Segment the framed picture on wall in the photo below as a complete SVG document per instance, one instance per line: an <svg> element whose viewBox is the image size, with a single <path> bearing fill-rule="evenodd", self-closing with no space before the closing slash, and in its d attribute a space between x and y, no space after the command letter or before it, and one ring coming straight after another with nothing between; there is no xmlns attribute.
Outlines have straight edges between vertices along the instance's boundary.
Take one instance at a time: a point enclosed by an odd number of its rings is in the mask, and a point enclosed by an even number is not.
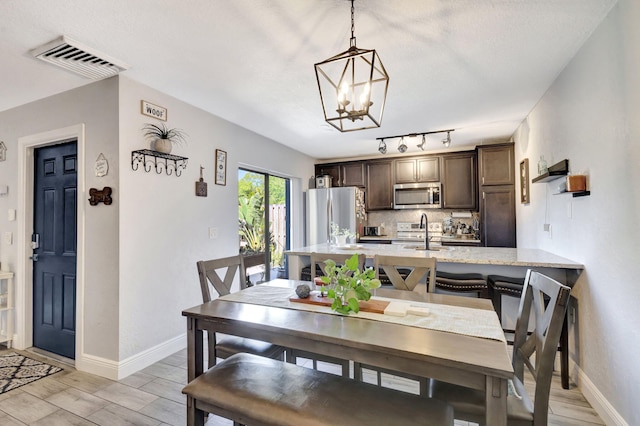
<svg viewBox="0 0 640 426"><path fill-rule="evenodd" d="M227 155L226 151L221 150L216 148L216 165L215 180L215 184L225 186L226 184L226 165Z"/></svg>
<svg viewBox="0 0 640 426"><path fill-rule="evenodd" d="M520 181L521 199L521 203L526 204L530 203L529 182L529 167L528 158L525 158L520 164Z"/></svg>

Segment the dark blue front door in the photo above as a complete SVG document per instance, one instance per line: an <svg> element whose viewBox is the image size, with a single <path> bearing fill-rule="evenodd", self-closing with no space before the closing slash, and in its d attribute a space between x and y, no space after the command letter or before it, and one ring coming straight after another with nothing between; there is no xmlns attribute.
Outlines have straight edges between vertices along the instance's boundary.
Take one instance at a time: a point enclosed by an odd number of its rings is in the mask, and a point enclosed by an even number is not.
<svg viewBox="0 0 640 426"><path fill-rule="evenodd" d="M33 274L33 334L34 346L75 360L75 326L76 260L77 184L77 145L74 141L67 143L36 149L35 154L34 198L34 238L39 246L34 249Z"/></svg>

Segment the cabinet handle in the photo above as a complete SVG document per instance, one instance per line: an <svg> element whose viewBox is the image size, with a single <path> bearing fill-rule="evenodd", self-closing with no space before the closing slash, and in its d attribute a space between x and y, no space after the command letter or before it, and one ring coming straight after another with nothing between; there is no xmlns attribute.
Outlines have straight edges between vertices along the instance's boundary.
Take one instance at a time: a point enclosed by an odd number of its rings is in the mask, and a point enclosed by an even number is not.
<svg viewBox="0 0 640 426"><path fill-rule="evenodd" d="M483 201L485 198L485 193L483 190L482 197Z"/></svg>
<svg viewBox="0 0 640 426"><path fill-rule="evenodd" d="M485 179L484 175L482 178L482 183L484 186Z"/></svg>

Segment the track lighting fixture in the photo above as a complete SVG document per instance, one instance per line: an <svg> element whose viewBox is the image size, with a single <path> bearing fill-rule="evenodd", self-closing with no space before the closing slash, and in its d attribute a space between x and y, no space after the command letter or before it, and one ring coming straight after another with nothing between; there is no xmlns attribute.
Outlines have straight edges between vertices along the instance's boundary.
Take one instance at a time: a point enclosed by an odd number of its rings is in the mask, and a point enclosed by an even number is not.
<svg viewBox="0 0 640 426"><path fill-rule="evenodd" d="M433 134L444 133L448 134L446 138L442 139L442 142L445 147L449 147L451 143L450 133L456 130L454 129L447 129L445 130L429 131L425 132L415 133L393 136L387 136L375 139L380 141L379 145L378 150L381 154L386 154L387 150L387 145L385 141L387 139L394 139L399 138L398 145L398 151L401 153L405 153L408 149L408 147L404 140L405 137L408 137L412 139L422 135L422 140L420 144L415 145L423 151L425 150L426 140L426 135Z"/></svg>
<svg viewBox="0 0 640 426"><path fill-rule="evenodd" d="M378 151L382 154L386 154L387 152L387 147L386 142L382 139L379 144L379 146Z"/></svg>
<svg viewBox="0 0 640 426"><path fill-rule="evenodd" d="M450 131L447 131L447 136L446 138L442 140L443 145L448 148L450 145L451 144Z"/></svg>
<svg viewBox="0 0 640 426"><path fill-rule="evenodd" d="M424 151L424 146L426 142L426 136L424 133L422 136L422 142L419 144L417 144L417 147Z"/></svg>
<svg viewBox="0 0 640 426"><path fill-rule="evenodd" d="M398 150L400 153L404 153L406 152L408 147L407 146L404 141L404 137L401 137L401 138L398 145Z"/></svg>

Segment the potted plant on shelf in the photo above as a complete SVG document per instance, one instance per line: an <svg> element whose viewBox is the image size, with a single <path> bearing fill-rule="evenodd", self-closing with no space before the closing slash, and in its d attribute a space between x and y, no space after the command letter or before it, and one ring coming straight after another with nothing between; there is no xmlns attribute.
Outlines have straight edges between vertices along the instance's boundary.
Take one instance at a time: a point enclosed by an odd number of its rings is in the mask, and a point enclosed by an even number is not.
<svg viewBox="0 0 640 426"><path fill-rule="evenodd" d="M173 144L179 145L183 142L185 142L185 134L182 130L175 128L168 128L163 124L158 125L149 123L146 123L142 130L144 131L144 135L146 138L151 140L151 149L155 151L167 154L171 152Z"/></svg>
<svg viewBox="0 0 640 426"><path fill-rule="evenodd" d="M373 268L364 268L362 272L358 270L358 254L356 253L346 261L344 265L339 266L331 259L325 261L325 271L326 275L321 277L322 282L328 286L328 290L327 297L332 299L331 309L342 314L348 315L352 312L359 313L359 300L368 301L371 297L371 291L381 286L380 280L375 278L375 272Z"/></svg>

